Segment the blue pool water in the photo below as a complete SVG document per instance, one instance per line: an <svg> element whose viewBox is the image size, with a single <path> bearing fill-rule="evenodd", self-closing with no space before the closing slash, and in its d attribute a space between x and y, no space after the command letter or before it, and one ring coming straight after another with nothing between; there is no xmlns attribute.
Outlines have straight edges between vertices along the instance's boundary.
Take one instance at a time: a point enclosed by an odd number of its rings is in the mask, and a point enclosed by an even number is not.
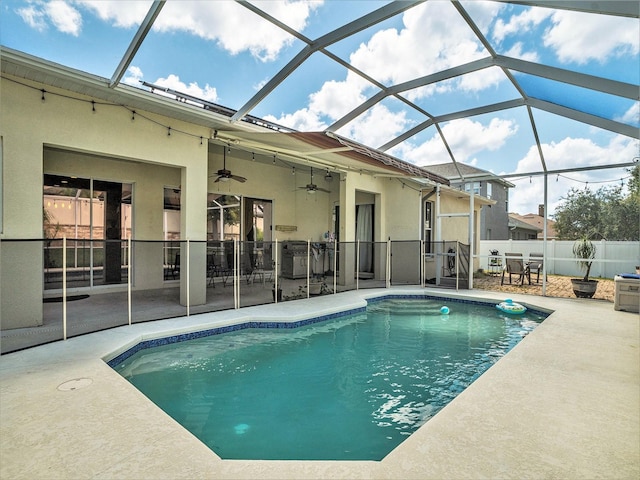
<svg viewBox="0 0 640 480"><path fill-rule="evenodd" d="M221 457L227 459L352 460L380 460L434 415L514 346L543 320L542 314L529 311L525 315L510 316L489 305L447 302L450 314L441 314L442 300L387 299L369 304L366 311L294 329L248 329L140 350L114 367L125 378Z"/></svg>

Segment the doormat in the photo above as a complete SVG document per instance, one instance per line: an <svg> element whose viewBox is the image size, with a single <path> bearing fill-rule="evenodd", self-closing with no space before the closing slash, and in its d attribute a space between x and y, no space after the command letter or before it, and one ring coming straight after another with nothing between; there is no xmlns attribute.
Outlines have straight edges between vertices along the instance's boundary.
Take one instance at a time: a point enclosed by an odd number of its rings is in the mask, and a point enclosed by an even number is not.
<svg viewBox="0 0 640 480"><path fill-rule="evenodd" d="M74 301L89 298L89 294L83 294L81 295L66 296L67 301ZM53 297L51 298L45 298L43 299L43 303L58 303L63 301L63 297Z"/></svg>

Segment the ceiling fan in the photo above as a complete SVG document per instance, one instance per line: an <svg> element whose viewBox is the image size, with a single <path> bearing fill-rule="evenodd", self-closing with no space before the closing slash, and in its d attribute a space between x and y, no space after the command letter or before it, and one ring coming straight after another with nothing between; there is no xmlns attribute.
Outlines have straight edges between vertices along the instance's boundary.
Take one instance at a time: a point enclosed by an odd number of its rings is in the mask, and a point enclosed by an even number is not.
<svg viewBox="0 0 640 480"><path fill-rule="evenodd" d="M218 170L217 173L218 177L213 182L218 182L220 181L225 182L231 179L235 180L242 183L246 182L247 179L244 177L232 174L231 171L226 169L226 159L227 147L223 147L223 169Z"/></svg>
<svg viewBox="0 0 640 480"><path fill-rule="evenodd" d="M315 184L313 182L313 170L311 167L311 174L310 172L311 179L309 184L308 184L304 187L298 187L298 188L306 190L308 194L313 194L318 191L328 193L330 193L329 190L324 189L319 187Z"/></svg>

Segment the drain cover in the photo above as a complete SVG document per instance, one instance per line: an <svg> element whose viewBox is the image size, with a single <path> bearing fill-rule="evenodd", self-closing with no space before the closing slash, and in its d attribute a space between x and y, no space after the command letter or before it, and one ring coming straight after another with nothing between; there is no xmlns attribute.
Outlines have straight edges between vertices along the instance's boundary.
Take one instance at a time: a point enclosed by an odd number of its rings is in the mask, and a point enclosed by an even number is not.
<svg viewBox="0 0 640 480"><path fill-rule="evenodd" d="M77 379L70 380L60 384L57 388L61 391L70 391L79 389L88 386L92 383L92 379L88 378L79 378Z"/></svg>

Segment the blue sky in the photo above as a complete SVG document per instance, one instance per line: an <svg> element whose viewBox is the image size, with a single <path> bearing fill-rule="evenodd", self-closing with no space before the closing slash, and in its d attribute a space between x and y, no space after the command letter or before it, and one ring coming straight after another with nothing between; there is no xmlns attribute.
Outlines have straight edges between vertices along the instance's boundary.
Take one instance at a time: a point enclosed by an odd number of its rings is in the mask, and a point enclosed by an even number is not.
<svg viewBox="0 0 640 480"><path fill-rule="evenodd" d="M138 86L141 79L193 95L239 110L255 92L304 47L302 42L233 1L169 1L164 7L122 81ZM640 81L639 20L490 2L460 2L498 54L638 85ZM81 1L1 0L0 5L0 44L110 79L152 1L102 0ZM334 44L326 49L387 87L489 55L450 1L430 1ZM303 131L323 130L378 91L376 87L319 52L313 55L249 113ZM440 127L457 160L498 174L542 171L526 108L518 108L443 123ZM533 114L549 170L630 162L639 155L638 141L534 109ZM517 92L500 69L491 68L403 93L404 97L434 116L519 97ZM258 7L312 40L387 3L379 1L289 1L252 1ZM589 112L639 128L640 123L638 103L518 73L514 76L528 94L551 102L561 100ZM337 132L373 147L379 147L428 118L394 98L387 98ZM435 128L431 127L389 150L392 155L422 166L451 161ZM615 185L628 175L622 168L565 174L549 185L550 213L570 187ZM523 176L511 193L510 211L521 213L535 212L542 201L542 178Z"/></svg>

